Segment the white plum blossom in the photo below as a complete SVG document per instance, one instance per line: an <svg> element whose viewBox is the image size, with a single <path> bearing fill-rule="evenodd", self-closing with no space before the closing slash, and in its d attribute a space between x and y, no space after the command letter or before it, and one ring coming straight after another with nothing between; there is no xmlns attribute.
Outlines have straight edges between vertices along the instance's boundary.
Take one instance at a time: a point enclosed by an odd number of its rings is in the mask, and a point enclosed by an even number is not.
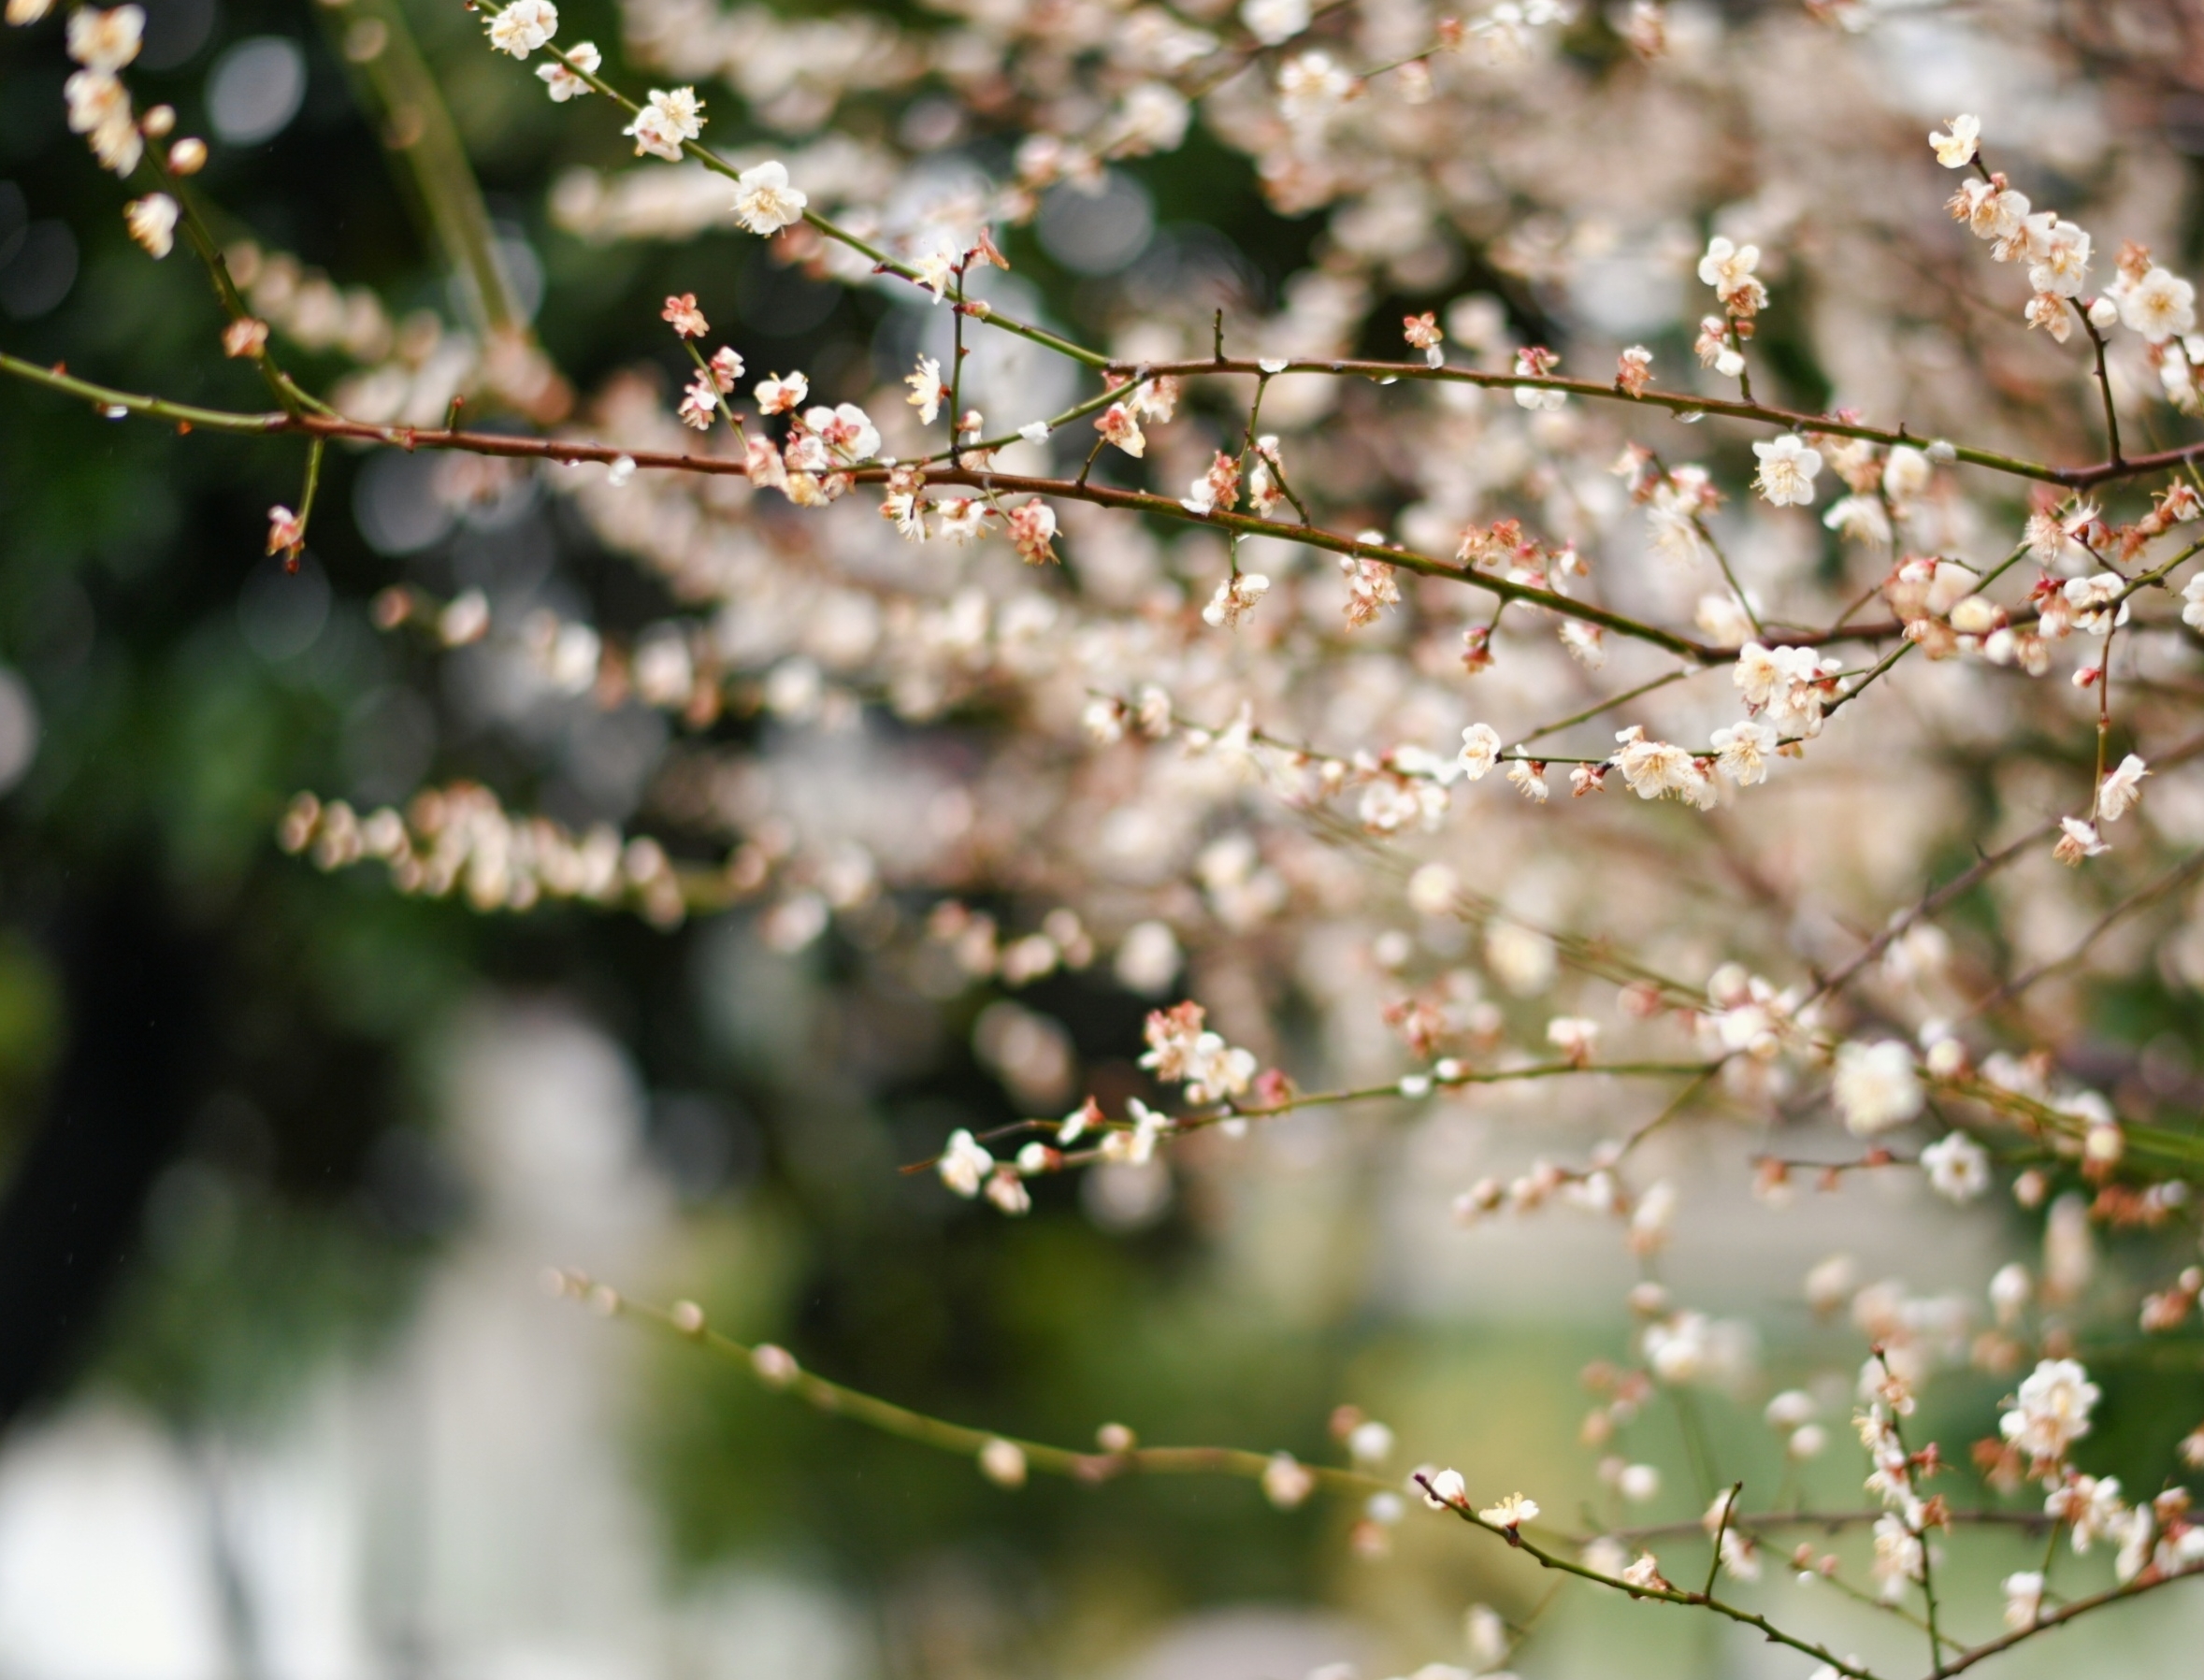
<svg viewBox="0 0 2204 1680"><path fill-rule="evenodd" d="M1509 1495L1493 1505L1480 1510L1477 1514L1480 1520L1494 1527L1509 1529L1535 1521L1540 1514L1540 1507L1534 1500L1518 1492Z"/></svg>
<svg viewBox="0 0 2204 1680"><path fill-rule="evenodd" d="M2193 331L2196 324L2194 284L2154 265L2118 299L2118 319L2150 344L2157 345Z"/></svg>
<svg viewBox="0 0 2204 1680"><path fill-rule="evenodd" d="M1244 0L1240 9L1241 20L1259 42L1265 46L1277 46L1307 29L1312 14L1310 0Z"/></svg>
<svg viewBox="0 0 2204 1680"><path fill-rule="evenodd" d="M1589 1064L1600 1032L1600 1026L1596 1021L1582 1017L1557 1017L1549 1022L1546 1032L1547 1041L1559 1052L1563 1059L1578 1066Z"/></svg>
<svg viewBox="0 0 2204 1680"><path fill-rule="evenodd" d="M988 1440L978 1452L977 1462L983 1474L999 1486L1014 1488L1023 1486L1028 1476L1027 1456L1016 1443L999 1437Z"/></svg>
<svg viewBox="0 0 2204 1680"><path fill-rule="evenodd" d="M1925 1100L1911 1049L1900 1041L1886 1040L1869 1043L1848 1040L1837 1048L1831 1093L1849 1130L1858 1136L1873 1136L1906 1124L1921 1113Z"/></svg>
<svg viewBox="0 0 2204 1680"><path fill-rule="evenodd" d="M2053 218L2038 237L2031 220L2029 283L2037 293L2066 298L2077 297L2084 286L2091 260L2091 238L2087 232L2073 223Z"/></svg>
<svg viewBox="0 0 2204 1680"><path fill-rule="evenodd" d="M1989 1159L1981 1146L1965 1133L1954 1131L1923 1150L1920 1162L1926 1170L1931 1187L1939 1195L1955 1203L1964 1203L1976 1199L1990 1186Z"/></svg>
<svg viewBox="0 0 2204 1680"><path fill-rule="evenodd" d="M2102 1395L2080 1362L2070 1358L2041 1360L2023 1382L2000 1420L2000 1431L2005 1440L2038 1462L2049 1464L2062 1460L2072 1443L2091 1431L2091 1412Z"/></svg>
<svg viewBox="0 0 2204 1680"><path fill-rule="evenodd" d="M2038 1571L2017 1572L2005 1577L2000 1586L2005 1599L2003 1620L2009 1630L2021 1631L2034 1626L2038 1617L2045 1587L2045 1576Z"/></svg>
<svg viewBox="0 0 2204 1680"><path fill-rule="evenodd" d="M651 90L647 101L622 133L635 140L636 156L654 155L673 163L683 160L684 142L699 138L703 124L702 105L691 86L672 90Z"/></svg>
<svg viewBox="0 0 2204 1680"><path fill-rule="evenodd" d="M1204 1011L1190 1000L1170 1010L1150 1012L1145 1033L1149 1048L1138 1064L1153 1071L1161 1083L1185 1083L1187 1101L1198 1105L1245 1094L1253 1079L1258 1064L1250 1052L1229 1045L1222 1036L1204 1027Z"/></svg>
<svg viewBox="0 0 2204 1680"><path fill-rule="evenodd" d="M124 5L103 10L84 5L70 12L65 32L66 51L71 59L92 72L112 74L124 68L137 58L142 42L146 14L137 5ZM518 0L522 4L541 4L541 0Z"/></svg>
<svg viewBox="0 0 2204 1680"><path fill-rule="evenodd" d="M1394 1445L1394 1432L1385 1424L1375 1419L1365 1419L1349 1432L1347 1443L1350 1457L1358 1464L1365 1466L1379 1466L1390 1456Z"/></svg>
<svg viewBox="0 0 2204 1680"><path fill-rule="evenodd" d="M1963 182L1948 205L1952 219L1965 223L1975 236L1985 240L2011 241L2021 234L2033 207L2026 195L1995 180L1970 179ZM1993 252L1998 262L2010 260L2012 253L2009 251Z"/></svg>
<svg viewBox="0 0 2204 1680"><path fill-rule="evenodd" d="M915 409L921 424L931 425L936 420L947 392L942 381L939 361L933 357L922 355L917 359L914 372L904 378L904 383L911 389L905 400Z"/></svg>
<svg viewBox="0 0 2204 1680"><path fill-rule="evenodd" d="M1922 1580L1925 1562L1924 1542L1896 1514L1886 1514L1877 1519L1873 1530L1874 1552L1870 1569L1881 1595L1886 1600L1897 1598L1909 1584Z"/></svg>
<svg viewBox="0 0 2204 1680"><path fill-rule="evenodd" d="M1347 578L1348 596L1344 612L1348 628L1356 628L1375 622L1385 607L1400 604L1401 596L1393 567L1376 559L1356 555L1341 555L1339 564Z"/></svg>
<svg viewBox="0 0 2204 1680"><path fill-rule="evenodd" d="M1777 751L1779 737L1774 725L1749 720L1712 731L1708 740L1716 752L1717 767L1741 787L1765 782L1767 758Z"/></svg>
<svg viewBox="0 0 2204 1680"><path fill-rule="evenodd" d="M2080 818L2066 816L2060 819L2060 837L2053 846L2053 858L2069 867L2076 867L2086 858L2100 855L2110 850L2094 825Z"/></svg>
<svg viewBox="0 0 2204 1680"><path fill-rule="evenodd" d="M1277 73L1278 107L1289 122L1301 128L1313 128L1326 122L1357 90L1356 79L1323 50L1308 50L1286 61Z"/></svg>
<svg viewBox="0 0 2204 1680"><path fill-rule="evenodd" d="M1679 746L1648 739L1642 726L1633 725L1616 734L1619 747L1609 762L1621 770L1631 790L1643 799L1677 798L1703 809L1710 808L1716 797L1715 784L1688 752Z"/></svg>
<svg viewBox="0 0 2204 1680"><path fill-rule="evenodd" d="M2151 773L2142 758L2130 753L2124 757L2119 766L2106 775L2098 789L2096 813L2099 820L2108 823L2119 820L2141 798L2140 782Z"/></svg>
<svg viewBox="0 0 2204 1680"><path fill-rule="evenodd" d="M1810 649L1787 647L1767 648L1757 642L1749 642L1739 650L1732 679L1751 714L1764 714L1779 730L1808 738L1819 735L1833 680L1840 673L1837 662Z"/></svg>
<svg viewBox="0 0 2204 1680"><path fill-rule="evenodd" d="M1491 770L1499 760L1503 744L1498 733L1488 724L1479 722L1465 727L1462 734L1462 745L1457 757L1464 780L1473 782L1480 780Z"/></svg>
<svg viewBox="0 0 2204 1680"><path fill-rule="evenodd" d="M180 218L178 203L167 194L156 193L131 202L125 208L126 227L133 240L157 260L165 258L174 248L174 230Z"/></svg>
<svg viewBox="0 0 2204 1680"><path fill-rule="evenodd" d="M1466 1486L1462 1474L1451 1469L1441 1469L1434 1472L1427 1471L1411 1477L1411 1485L1433 1509L1461 1508L1466 1504Z"/></svg>
<svg viewBox="0 0 2204 1680"><path fill-rule="evenodd" d="M1203 619L1214 627L1234 628L1252 611L1271 586L1269 577L1257 573L1240 573L1220 582L1214 596L1203 611Z"/></svg>
<svg viewBox="0 0 2204 1680"><path fill-rule="evenodd" d="M1718 297L1735 315L1749 317L1756 314L1766 303L1765 287L1754 274L1762 253L1756 244L1738 245L1724 236L1712 237L1696 270L1702 282L1714 288Z"/></svg>
<svg viewBox="0 0 2204 1680"><path fill-rule="evenodd" d="M524 61L531 51L545 47L555 34L559 18L555 7L547 0L513 0L490 19L489 35L493 48Z"/></svg>
<svg viewBox="0 0 2204 1680"><path fill-rule="evenodd" d="M2096 1541L2116 1532L2126 1509L2119 1478L2071 1474L2045 1499L2045 1514L2070 1525L2070 1543L2076 1554L2087 1554Z"/></svg>
<svg viewBox="0 0 2204 1680"><path fill-rule="evenodd" d="M1822 454L1795 434L1786 433L1771 441L1754 441L1752 448L1760 463L1754 482L1766 501L1775 506L1809 505L1815 497L1815 479L1822 464Z"/></svg>
<svg viewBox="0 0 2204 1680"><path fill-rule="evenodd" d="M1974 160L1979 150L1981 124L1979 118L1968 114L1961 114L1949 120L1946 132L1935 132L1928 136L1939 164L1948 168L1964 168Z"/></svg>
<svg viewBox="0 0 2204 1680"><path fill-rule="evenodd" d="M808 202L807 194L791 185L785 165L777 161L767 161L741 172L737 178L737 194L732 208L742 227L761 237L770 237L801 221Z"/></svg>
<svg viewBox="0 0 2204 1680"><path fill-rule="evenodd" d="M968 1199L977 1196L985 1179L997 1165L990 1153L979 1144L968 1129L959 1128L952 1133L935 1169L944 1184L956 1194Z"/></svg>
<svg viewBox="0 0 2204 1680"><path fill-rule="evenodd" d="M593 92L583 74L595 75L601 67L601 53L593 42L583 40L566 51L564 62L551 62L539 66L536 74L545 84L549 97L555 103L565 103Z"/></svg>
<svg viewBox="0 0 2204 1680"><path fill-rule="evenodd" d="M1272 1455L1260 1479L1262 1491L1272 1505L1281 1510L1296 1509L1306 1501L1316 1485L1315 1474L1289 1454L1281 1452Z"/></svg>
<svg viewBox="0 0 2204 1680"><path fill-rule="evenodd" d="M785 376L776 373L758 382L754 388L753 395L762 412L771 414L792 411L803 403L809 393L809 379L799 370Z"/></svg>

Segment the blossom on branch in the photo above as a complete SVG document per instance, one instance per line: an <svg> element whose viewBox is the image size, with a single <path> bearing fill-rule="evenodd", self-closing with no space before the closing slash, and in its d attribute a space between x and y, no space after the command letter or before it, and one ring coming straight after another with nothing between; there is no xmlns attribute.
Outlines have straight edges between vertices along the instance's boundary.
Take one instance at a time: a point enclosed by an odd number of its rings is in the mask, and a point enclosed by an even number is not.
<svg viewBox="0 0 2204 1680"><path fill-rule="evenodd" d="M791 184L785 166L777 161L767 161L739 173L733 209L742 226L756 235L768 237L801 221L808 203L808 196Z"/></svg>
<svg viewBox="0 0 2204 1680"><path fill-rule="evenodd" d="M651 90L648 100L622 133L635 140L635 155L654 155L671 162L682 161L684 142L699 138L703 124L702 105L690 86L669 91Z"/></svg>
<svg viewBox="0 0 2204 1680"><path fill-rule="evenodd" d="M488 36L494 49L524 61L531 51L545 47L556 33L559 14L550 0L513 0L493 14L488 24Z"/></svg>
<svg viewBox="0 0 2204 1680"><path fill-rule="evenodd" d="M1717 296L1734 318L1750 320L1767 305L1766 289L1755 273L1762 253L1756 244L1738 245L1724 236L1712 237L1696 270L1701 282L1714 288Z"/></svg>
<svg viewBox="0 0 2204 1680"><path fill-rule="evenodd" d="M142 44L146 14L137 5L125 5L105 10L81 5L69 15L66 30L67 56L90 71L114 74L137 60ZM520 0L524 4L541 4L543 0Z"/></svg>
<svg viewBox="0 0 2204 1680"><path fill-rule="evenodd" d="M179 206L168 194L156 193L133 201L125 207L126 226L132 239L157 260L165 258L174 248L174 232L179 217Z"/></svg>
<svg viewBox="0 0 2204 1680"><path fill-rule="evenodd" d="M562 104L593 92L584 76L594 76L601 67L601 52L592 42L583 40L564 53L564 62L547 63L538 67L536 74L545 84L548 94L553 102Z"/></svg>
<svg viewBox="0 0 2204 1680"><path fill-rule="evenodd" d="M1052 546L1059 526L1054 508L1036 496L1010 512L1006 522L1008 534L1018 555L1028 565L1043 565L1059 559Z"/></svg>
<svg viewBox="0 0 2204 1680"><path fill-rule="evenodd" d="M1203 612L1203 619L1214 627L1235 628L1254 609L1271 586L1269 577L1255 573L1238 573L1221 582Z"/></svg>
<svg viewBox="0 0 2204 1680"><path fill-rule="evenodd" d="M1753 482L1764 497L1773 506L1809 505L1815 497L1815 480L1823 457L1794 433L1786 433L1771 441L1755 441L1751 447L1760 464Z"/></svg>
<svg viewBox="0 0 2204 1680"><path fill-rule="evenodd" d="M1932 133L1928 137L1940 165L1947 168L1963 168L1972 162L1978 153L1981 130L1980 119L1971 115L1962 114L1950 119L1946 126L1948 131Z"/></svg>

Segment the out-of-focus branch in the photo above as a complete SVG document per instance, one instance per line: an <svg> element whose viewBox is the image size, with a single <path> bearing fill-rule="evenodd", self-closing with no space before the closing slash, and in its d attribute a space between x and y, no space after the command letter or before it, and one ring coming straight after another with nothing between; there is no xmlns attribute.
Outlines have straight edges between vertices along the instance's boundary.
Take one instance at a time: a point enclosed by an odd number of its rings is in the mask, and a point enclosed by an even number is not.
<svg viewBox="0 0 2204 1680"><path fill-rule="evenodd" d="M319 9L358 86L377 109L379 137L386 153L403 165L401 179L412 187L421 212L483 334L526 332L526 321L498 252L489 213L447 106L397 0L324 0Z"/></svg>
<svg viewBox="0 0 2204 1680"><path fill-rule="evenodd" d="M783 1349L744 1344L710 1328L694 1303L678 1303L670 1309L637 1301L576 1271L566 1270L552 1274L559 1292L586 1302L607 1316L627 1316L655 1324L749 1366L762 1386L801 1400L820 1412L849 1418L887 1434L942 1450L976 1457L1004 1445L1016 1449L1024 1467L1067 1476L1091 1486L1125 1474L1217 1474L1259 1481L1275 1469L1275 1455L1224 1447L1140 1447L1085 1452L963 1426L911 1409L806 1371ZM1353 1496L1391 1490L1393 1483L1358 1472L1319 1465L1299 1465L1316 1487Z"/></svg>

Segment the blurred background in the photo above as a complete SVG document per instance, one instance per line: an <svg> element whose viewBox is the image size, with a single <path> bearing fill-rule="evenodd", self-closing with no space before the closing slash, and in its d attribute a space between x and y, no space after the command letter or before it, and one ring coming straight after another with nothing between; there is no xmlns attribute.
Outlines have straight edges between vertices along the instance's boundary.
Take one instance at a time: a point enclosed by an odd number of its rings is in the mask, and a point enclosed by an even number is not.
<svg viewBox="0 0 2204 1680"><path fill-rule="evenodd" d="M1708 1624L1586 1601L1549 1625L1536 1572L1435 1524L1373 1525L1324 1500L1284 1513L1238 1482L996 1488L971 1466L810 1414L700 1351L548 1297L544 1268L574 1265L641 1297L694 1297L733 1335L785 1343L814 1371L957 1420L1077 1445L1113 1419L1156 1443L1220 1442L1343 1462L1328 1420L1353 1404L1396 1430L1395 1470L1446 1461L1480 1487L1524 1487L1563 1520L1615 1508L1577 1438L1585 1363L1624 1354L1627 1260L1556 1220L1459 1233L1444 1207L1464 1176L1528 1161L1510 1102L1292 1121L1231 1178L1052 1183L1020 1223L897 1173L948 1132L1016 1118L1033 1086L1133 1090L1143 998L1104 974L1060 973L1008 1005L981 986L929 995L843 935L790 942L744 912L669 927L572 904L499 918L394 894L379 871L319 872L276 848L278 818L299 787L375 804L462 774L568 823L649 826L668 734L657 713L498 694L370 627L379 589L476 587L633 627L669 610L666 583L608 552L563 499L432 497L410 461L335 455L301 575L260 558L266 507L295 495L295 451L105 421L12 383L0 393L0 1672L36 1679L901 1680L1027 1676L1288 1680L1341 1660L1369 1676L1469 1660L1463 1614L1483 1601L1533 1630L1516 1663L1527 1675L1804 1675L1808 1665ZM925 318L773 264L760 241L715 231L670 246L581 239L554 223L556 182L625 149L487 53L459 7L403 6L480 179L506 299L574 392L632 368L681 376L656 302L691 288L820 391L898 378ZM214 143L207 188L245 237L375 293L388 320L465 322L485 307L441 257L421 185L381 142L388 110L345 39L363 9L249 0L151 0L135 83ZM214 309L186 259L152 266L126 243L114 188L64 126L64 60L52 24L0 36L0 347L137 389L253 407L249 375L211 353ZM1771 1213L1746 1195L1735 1138L1677 1143L1674 1170L1735 1182L1731 1214L1680 1233L1667 1280L1698 1306L1755 1316L1752 1373L1707 1421L1765 1480L1843 1507L1859 1501L1849 1451L1788 1473L1757 1410L1771 1389L1857 1361L1856 1338L1811 1316L1796 1282L1828 1256L1975 1292L2020 1240L1997 1211L1924 1221L1908 1185ZM1258 310L1311 261L1322 221L1266 208L1246 160L1197 135L1167 161L1113 170L1102 193L1050 204L1017 241L1018 279L1067 322L1105 320L1136 287L1200 282ZM2088 1631L2084 1673L2166 1664L2204 1646L2204 1606L2170 1594ZM1627 1451L1662 1472L1670 1517L1703 1508L1674 1422L1649 1414ZM293 365L321 387L347 370L341 323ZM2197 1401L2134 1378L2139 1437ZM1024 1009L1055 1022L1053 1075L1016 1047ZM955 141L954 108L902 112L913 147ZM1938 1402L1979 1419L1999 1385L1961 1377ZM1888 1636L1831 1601L1815 1611L1873 1654ZM2049 1643L2010 1672L2073 1673L2080 1648ZM621 34L577 4L569 34ZM1530 320L1538 294L1487 275ZM1843 1381L1818 1395L1841 1438ZM1970 1562L1986 1587L2020 1555Z"/></svg>

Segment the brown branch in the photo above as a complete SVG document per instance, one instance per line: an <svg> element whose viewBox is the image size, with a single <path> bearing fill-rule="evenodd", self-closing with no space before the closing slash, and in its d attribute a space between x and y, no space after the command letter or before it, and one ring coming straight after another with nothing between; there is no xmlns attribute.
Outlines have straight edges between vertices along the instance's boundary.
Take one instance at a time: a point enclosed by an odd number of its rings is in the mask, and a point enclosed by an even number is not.
<svg viewBox="0 0 2204 1680"><path fill-rule="evenodd" d="M2017 1630L1976 1646L1941 1666L1940 1674L1947 1679L2024 1642L2108 1604L2138 1597L2176 1581L2192 1578L2204 1573L2204 1563L2180 1571L2140 1577L2135 1581L2082 1599L2073 1600L2048 1615L2040 1615L2028 1628Z"/></svg>

